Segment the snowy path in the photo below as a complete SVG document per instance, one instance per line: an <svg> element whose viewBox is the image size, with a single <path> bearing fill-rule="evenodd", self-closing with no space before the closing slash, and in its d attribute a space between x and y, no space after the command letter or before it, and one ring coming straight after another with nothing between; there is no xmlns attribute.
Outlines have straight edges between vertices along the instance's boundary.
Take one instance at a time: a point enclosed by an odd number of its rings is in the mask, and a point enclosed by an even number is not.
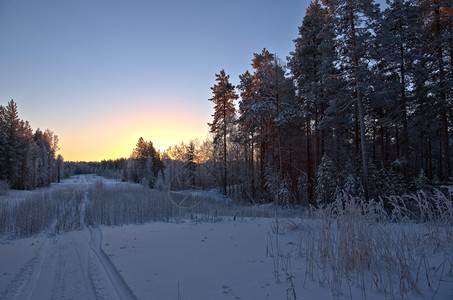
<svg viewBox="0 0 453 300"><path fill-rule="evenodd" d="M9 299L135 299L134 295L109 259L101 249L102 234L100 229L83 226L84 230L69 232L57 235L50 235L44 242L36 256L32 258L10 284L0 298ZM88 201L88 184L94 181L93 177L85 176L80 176L77 183L70 183L75 187L85 190L83 200L80 205L81 214L80 219L83 225L85 207Z"/></svg>

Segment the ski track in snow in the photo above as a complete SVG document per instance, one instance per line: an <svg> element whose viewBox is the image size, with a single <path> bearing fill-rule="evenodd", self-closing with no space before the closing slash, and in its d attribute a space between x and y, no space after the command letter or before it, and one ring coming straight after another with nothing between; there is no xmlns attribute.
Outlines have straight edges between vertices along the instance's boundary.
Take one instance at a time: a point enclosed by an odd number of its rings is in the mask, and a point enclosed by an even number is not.
<svg viewBox="0 0 453 300"><path fill-rule="evenodd" d="M84 226L84 215L86 206L89 201L88 196L88 185L94 181L94 177L81 175L76 183L70 185L84 190L84 197L80 205L80 221L85 229L56 235L50 234L36 255L25 265L0 296L1 299L137 299L134 295L110 260L101 248L102 234L101 229Z"/></svg>

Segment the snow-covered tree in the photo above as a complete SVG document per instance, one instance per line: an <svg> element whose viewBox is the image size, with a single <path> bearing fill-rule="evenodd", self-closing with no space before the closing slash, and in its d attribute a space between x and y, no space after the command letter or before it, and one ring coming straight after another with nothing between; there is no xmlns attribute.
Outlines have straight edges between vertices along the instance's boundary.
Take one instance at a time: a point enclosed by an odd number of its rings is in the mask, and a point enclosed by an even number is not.
<svg viewBox="0 0 453 300"><path fill-rule="evenodd" d="M314 194L316 203L321 204L329 203L334 201L334 198L337 187L337 171L331 158L326 155L324 155L318 168L316 179L316 182Z"/></svg>
<svg viewBox="0 0 453 300"><path fill-rule="evenodd" d="M451 0L422 0L419 2L423 12L421 15L424 26L424 41L430 45L430 47L424 47L425 53L429 59L429 63L425 65L429 71L429 77L427 82L430 100L435 102L435 112L437 116L436 120L440 123L441 131L441 141L442 161L439 174L441 178L446 183L452 174L452 170L450 152L451 128L450 123L451 113L453 109L453 42L453 10Z"/></svg>
<svg viewBox="0 0 453 300"><path fill-rule="evenodd" d="M366 114L364 102L372 90L373 78L373 74L370 70L370 64L372 60L375 49L372 45L374 44L374 37L380 21L380 12L377 6L373 0L323 0L332 14L334 14L337 37L337 49L340 55L338 63L340 64L343 71L343 77L348 80L353 90L357 112L358 125L356 135L356 141L360 141L360 146L363 174L363 183L366 199L369 195L369 188L368 159L366 133L365 120Z"/></svg>
<svg viewBox="0 0 453 300"><path fill-rule="evenodd" d="M295 112L299 120L304 120L304 126L300 126L304 131L306 143L306 149L305 154L307 182L305 185L308 189L308 197L312 198L312 192L314 169L320 164L322 155L326 152L326 143L334 146L333 137L340 139L338 131L334 136L330 131L334 128L338 128L334 122L339 122L337 116L340 110L344 116L344 109L338 107L345 104L335 103L348 97L338 97L338 92L341 88L340 84L339 73L335 65L337 58L335 46L335 34L332 14L316 0L309 5L299 30L299 37L294 40L295 50L290 53L288 65L296 85L298 108ZM333 115L326 119L326 112L333 111ZM330 152L336 147L330 147ZM333 140L329 144L328 139Z"/></svg>
<svg viewBox="0 0 453 300"><path fill-rule="evenodd" d="M421 169L418 175L414 180L414 183L416 190L422 191L426 191L429 187L429 179L427 178L423 169Z"/></svg>
<svg viewBox="0 0 453 300"><path fill-rule="evenodd" d="M314 157L306 157L309 164L313 160L316 166L319 165L322 156L324 152L324 139L326 135L323 128L320 125L323 121L325 111L333 97L333 91L338 87L334 86L338 72L335 67L336 54L335 50L333 20L329 11L325 8L316 0L309 5L307 9L306 14L299 29L299 37L294 40L296 50L290 53L288 64L295 82L300 108L297 112L299 118L306 118L310 127L313 120L314 138ZM311 127L307 129L307 135L310 135ZM308 176L312 176L310 171Z"/></svg>
<svg viewBox="0 0 453 300"><path fill-rule="evenodd" d="M195 176L196 166L195 147L195 143L191 140L186 148L186 152L184 166L183 165L185 181L191 188L195 188Z"/></svg>
<svg viewBox="0 0 453 300"><path fill-rule="evenodd" d="M226 196L227 190L227 136L233 124L235 115L235 109L234 102L238 97L235 91L234 85L229 82L229 75L226 75L224 70L221 70L219 74L216 74L216 84L211 89L214 96L208 100L213 102L215 106L214 107L213 122L208 124L210 127L210 131L214 136L214 144L220 148L223 162L223 192Z"/></svg>
<svg viewBox="0 0 453 300"><path fill-rule="evenodd" d="M63 156L59 154L57 157L56 167L57 169L57 182L60 183L61 178L64 178L64 160Z"/></svg>
<svg viewBox="0 0 453 300"><path fill-rule="evenodd" d="M141 180L141 184L146 187L149 188L154 188L155 182L155 178L153 164L153 160L152 156L148 156L146 159L145 165L143 169L143 176Z"/></svg>

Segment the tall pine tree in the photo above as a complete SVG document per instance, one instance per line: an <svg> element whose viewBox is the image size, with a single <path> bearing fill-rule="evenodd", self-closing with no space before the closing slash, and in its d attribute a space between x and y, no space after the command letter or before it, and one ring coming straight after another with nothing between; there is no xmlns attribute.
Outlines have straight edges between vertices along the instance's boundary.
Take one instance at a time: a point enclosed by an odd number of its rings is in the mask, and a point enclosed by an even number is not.
<svg viewBox="0 0 453 300"><path fill-rule="evenodd" d="M369 68L369 64L373 57L371 52L374 51L374 43L373 39L379 23L380 13L378 7L373 0L324 0L324 3L329 7L329 11L335 16L335 21L337 36L337 47L340 54L340 63L344 72L343 76L348 79L353 90L357 112L356 117L358 125L356 132L357 151L360 140L360 147L365 197L369 198L369 188L368 159L365 120L366 115L365 106L365 102L366 98L371 91L371 86L373 82L372 74Z"/></svg>
<svg viewBox="0 0 453 300"><path fill-rule="evenodd" d="M235 91L234 85L229 82L229 75L226 75L224 70L222 69L219 74L216 74L216 84L211 88L213 95L209 100L215 104L214 109L213 122L208 124L211 132L214 136L214 144L220 148L222 148L223 168L223 193L227 195L227 139L228 133L233 123L235 115L235 110L234 101L239 98Z"/></svg>

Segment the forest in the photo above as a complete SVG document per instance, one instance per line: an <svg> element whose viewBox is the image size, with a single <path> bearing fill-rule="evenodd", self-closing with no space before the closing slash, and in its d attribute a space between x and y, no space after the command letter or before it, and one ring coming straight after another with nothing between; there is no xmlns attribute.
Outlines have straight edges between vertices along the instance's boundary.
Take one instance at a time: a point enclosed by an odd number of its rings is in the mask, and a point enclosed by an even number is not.
<svg viewBox="0 0 453 300"><path fill-rule="evenodd" d="M452 26L453 10L449 1L390 1L383 12L373 1L324 0L311 2L299 30L299 36L294 40L295 48L289 55L286 63L266 49L254 54L251 63L253 70L241 74L239 86L231 85L229 76L222 69L216 76L210 101L214 103L213 121L209 125L213 137L211 141L183 144L167 150L163 157L170 161L169 167L180 161L179 176L187 186L206 188L206 184L220 187L224 193L253 202L273 202L284 205L297 203L312 204L331 202L336 194L343 192L368 199L400 194L451 183L452 105L453 87L452 60ZM211 175L206 177L206 168Z"/></svg>
<svg viewBox="0 0 453 300"><path fill-rule="evenodd" d="M47 186L52 182L59 181L62 175L63 163L63 158L61 155L55 156L58 149L58 136L48 129L43 132L39 128L34 132L28 121L21 120L18 113L17 104L12 100L5 106L0 106L0 194L9 188L16 189L33 189L38 187Z"/></svg>
<svg viewBox="0 0 453 300"><path fill-rule="evenodd" d="M383 11L374 1L315 0L308 7L294 42L294 49L284 60L265 48L251 57L251 69L239 76L239 85L233 85L224 69L215 74L211 100L214 106L212 121L208 124L212 137L205 141L194 140L171 147L162 153L155 150L152 142L140 138L130 157L94 163L64 162L62 156L55 157L58 150L58 137L51 131L32 130L29 123L19 119L16 103L12 100L0 110L0 182L14 189L31 189L49 184L61 177L79 173L94 173L159 189L219 189L223 194L243 203L273 203L282 205L330 203L340 193L371 199L393 195L399 195L449 184L452 180L452 156L453 66L453 9L449 0L391 0Z"/></svg>

